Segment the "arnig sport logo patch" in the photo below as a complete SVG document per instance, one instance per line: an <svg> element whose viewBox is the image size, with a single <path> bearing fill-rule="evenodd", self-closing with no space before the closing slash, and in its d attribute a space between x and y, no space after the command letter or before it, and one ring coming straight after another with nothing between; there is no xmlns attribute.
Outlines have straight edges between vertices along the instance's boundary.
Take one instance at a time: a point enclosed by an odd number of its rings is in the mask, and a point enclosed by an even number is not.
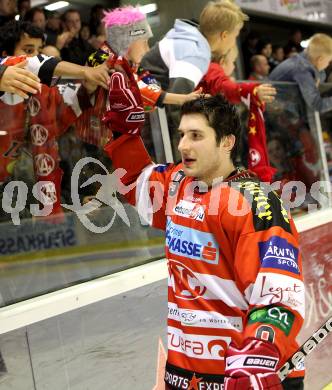
<svg viewBox="0 0 332 390"><path fill-rule="evenodd" d="M277 236L271 236L267 241L259 242L259 251L261 266L263 268L273 268L282 270L290 272L296 274L300 274L298 263L298 256L299 252L298 249L291 244L285 239Z"/></svg>

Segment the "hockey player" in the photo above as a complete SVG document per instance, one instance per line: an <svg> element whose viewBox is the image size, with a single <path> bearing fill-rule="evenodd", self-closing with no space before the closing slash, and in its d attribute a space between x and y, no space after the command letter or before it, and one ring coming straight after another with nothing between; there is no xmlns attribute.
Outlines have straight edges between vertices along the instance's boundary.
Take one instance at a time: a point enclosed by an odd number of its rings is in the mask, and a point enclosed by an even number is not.
<svg viewBox="0 0 332 390"><path fill-rule="evenodd" d="M234 108L220 96L199 99L185 103L182 107L181 119L179 127L180 140L178 148L182 158L182 164L155 165L151 160L138 134L142 125L141 120L134 121L135 114L142 111L137 94L130 94L120 73L111 75L110 109L104 117L115 137L104 147L115 168L124 168L126 173L121 175L119 190L138 210L142 218L153 226L166 231L166 257L168 261L168 356L165 375L166 389L224 389L228 390L269 389L303 389L303 371L296 371L281 384L276 371L298 347L295 339L303 323L304 309L304 286L302 276L301 255L298 248L298 238L293 222L275 193L268 191L249 171L239 171L234 164L240 129L239 119ZM121 100L121 109L115 104ZM128 117L133 119L129 124Z"/></svg>

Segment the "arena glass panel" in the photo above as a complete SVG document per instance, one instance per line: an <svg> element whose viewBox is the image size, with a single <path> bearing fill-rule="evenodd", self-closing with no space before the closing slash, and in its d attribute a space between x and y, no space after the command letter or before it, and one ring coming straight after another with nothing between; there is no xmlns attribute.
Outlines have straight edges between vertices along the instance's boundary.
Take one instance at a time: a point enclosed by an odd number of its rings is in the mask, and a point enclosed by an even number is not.
<svg viewBox="0 0 332 390"><path fill-rule="evenodd" d="M89 123L82 129L77 122L72 122L67 128L63 128L63 118L55 114L51 117L60 123L52 123L48 118L46 123L37 121L38 110L43 110L43 103L32 97L29 102L18 105L6 106L6 112L0 113L0 118L6 118L7 127L0 119L0 144L2 160L0 192L0 307L112 273L163 257L164 253L164 239L162 233L147 226L146 222L140 219L136 211L114 188L114 174L111 162L103 152L106 129L101 126L100 119L94 113L89 118ZM52 178L50 186L43 186L41 190L45 200L60 196L62 206L59 213L41 217L36 217L31 207L42 208L34 194L34 189L44 180L49 180L54 165L62 170L61 189L56 192L56 181ZM147 149L156 162L164 162L163 142L158 135L158 118L153 117L154 136L148 119L142 133ZM91 201L95 205L94 209L87 212L84 208ZM25 108L29 114L24 114ZM50 136L51 130L55 136Z"/></svg>
<svg viewBox="0 0 332 390"><path fill-rule="evenodd" d="M57 157L64 173L61 182L61 203L65 205L62 216L36 217L31 215L31 205L39 205L32 191L36 182L34 164L36 156L32 156L31 137L38 144L43 142L44 130L39 126L33 128L33 135L26 131L27 116L17 116L16 106L8 106L1 117L6 119L5 123L15 123L16 129L1 127L2 171L0 223L0 305L5 306L35 296L60 289L164 257L163 233L146 226L137 213L114 188L112 164L102 151L103 138L100 134L100 118L95 115L90 116L88 127L93 133L79 130L77 123L66 128L61 136L56 138L59 149L52 151L53 161ZM323 178L322 157L313 140L316 129L309 130L300 120L303 116L303 104L296 86L289 83L277 86L278 92L276 101L267 107L265 115L270 156L273 151L270 140L279 141L282 157L270 159L277 169L276 181L280 181L284 187L292 180L306 182L307 171L296 170L292 164L304 153L300 133L305 130L307 152L315 157L316 179ZM148 119L142 134L146 147L156 162L165 162L165 152L163 142L166 138L160 136L161 127L165 127L165 120L159 120L158 112L154 112ZM316 199L311 202L311 194L305 186L302 204L296 207L290 202L289 206L294 214L307 212L309 204L313 205L311 211L324 207L324 203ZM40 171L47 171L52 160L37 158ZM246 158L244 136L241 158L244 166ZM39 102L27 103L28 109L35 110ZM95 209L86 210L86 206L92 199ZM45 196L55 196L49 188L44 189ZM244 112L242 116L244 130L248 128Z"/></svg>

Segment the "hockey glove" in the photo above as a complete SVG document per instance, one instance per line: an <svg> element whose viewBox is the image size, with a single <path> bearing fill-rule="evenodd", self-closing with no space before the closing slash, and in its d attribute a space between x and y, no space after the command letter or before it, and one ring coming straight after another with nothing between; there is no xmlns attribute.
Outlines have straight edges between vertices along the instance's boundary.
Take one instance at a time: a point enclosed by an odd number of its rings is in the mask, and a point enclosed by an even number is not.
<svg viewBox="0 0 332 390"><path fill-rule="evenodd" d="M144 111L140 94L135 81L130 79L126 80L122 72L114 72L111 77L109 92L109 100L107 106L107 110L103 118L103 122L114 132L133 134L138 135L144 124ZM135 85L131 84L134 82Z"/></svg>
<svg viewBox="0 0 332 390"><path fill-rule="evenodd" d="M224 390L282 390L281 382L276 372L277 366L279 362L279 353L277 349L272 343L252 338L247 338L239 349L232 342L226 353L225 381L224 386Z"/></svg>

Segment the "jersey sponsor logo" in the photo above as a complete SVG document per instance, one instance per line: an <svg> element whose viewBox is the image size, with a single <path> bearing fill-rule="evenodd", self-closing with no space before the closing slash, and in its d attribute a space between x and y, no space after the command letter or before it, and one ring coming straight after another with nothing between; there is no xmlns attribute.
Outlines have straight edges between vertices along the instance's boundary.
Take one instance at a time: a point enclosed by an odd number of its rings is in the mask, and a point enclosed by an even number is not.
<svg viewBox="0 0 332 390"><path fill-rule="evenodd" d="M262 272L258 274L250 299L250 304L254 304L269 305L277 303L282 303L287 306L288 306L297 311L304 317L304 285L301 280L285 275L273 273L264 273Z"/></svg>
<svg viewBox="0 0 332 390"><path fill-rule="evenodd" d="M291 232L288 214L285 208L284 208L282 200L271 190L269 186L264 185L264 183L259 183L252 181L244 181L239 183L231 182L230 183L233 189L238 189L243 196L247 199L248 203L252 205L253 219L254 227L256 231L262 231L274 226L281 226L286 232Z"/></svg>
<svg viewBox="0 0 332 390"><path fill-rule="evenodd" d="M173 327L168 327L168 349L185 355L191 358L215 360L224 360L224 356L228 345L231 341L231 337L210 336L184 333L180 329Z"/></svg>
<svg viewBox="0 0 332 390"><path fill-rule="evenodd" d="M177 389L190 390L190 389L195 390L224 390L224 380L223 376L220 376L219 382L216 382L216 376L213 376L213 380L205 380L205 376L200 373L197 378L195 373L189 376L181 375L177 373L169 372L166 367L165 375L164 379L166 383L173 387Z"/></svg>
<svg viewBox="0 0 332 390"><path fill-rule="evenodd" d="M171 261L169 262L170 280L170 284L173 289L175 296L180 299L189 300L196 300L205 295L207 291L207 287L203 285L195 275L189 268L178 262Z"/></svg>
<svg viewBox="0 0 332 390"><path fill-rule="evenodd" d="M35 156L35 163L37 174L40 176L47 176L51 173L52 173L55 167L55 162L53 158L48 154L39 154Z"/></svg>
<svg viewBox="0 0 332 390"><path fill-rule="evenodd" d="M166 229L166 246L170 253L177 255L186 257L195 260L206 262L212 264L219 264L219 247L213 235L209 233L199 231L195 229L185 227L174 223L168 218Z"/></svg>
<svg viewBox="0 0 332 390"><path fill-rule="evenodd" d="M248 304L241 293L233 280L225 279L219 277L215 275L195 273L188 267L183 264L179 261L169 259L168 264L169 275L168 282L168 286L172 290L175 297L182 300L196 300L202 298L206 300L221 300L230 307L234 307L245 310L248 310Z"/></svg>
<svg viewBox="0 0 332 390"><path fill-rule="evenodd" d="M30 128L32 144L37 146L41 146L42 145L47 141L48 137L48 130L44 127L43 126L38 124L35 124L30 127Z"/></svg>
<svg viewBox="0 0 332 390"><path fill-rule="evenodd" d="M263 268L271 268L284 270L296 274L300 274L298 262L298 257L299 253L298 249L291 244L285 239L277 236L273 236L265 242L259 242L260 261Z"/></svg>
<svg viewBox="0 0 332 390"><path fill-rule="evenodd" d="M174 214L187 218L192 219L199 221L203 221L205 217L205 207L202 205L195 203L190 202L185 200L181 200L174 208L173 210Z"/></svg>
<svg viewBox="0 0 332 390"><path fill-rule="evenodd" d="M264 308L253 311L250 314L248 324L260 322L270 324L280 329L288 336L292 327L295 317L293 313L286 309L282 307L275 306L268 308Z"/></svg>
<svg viewBox="0 0 332 390"><path fill-rule="evenodd" d="M213 311L193 310L180 308L174 303L169 302L168 307L168 318L180 322L184 326L192 327L190 326L198 327L223 329L236 330L241 332L243 330L242 319L241 317L225 316L217 312Z"/></svg>

